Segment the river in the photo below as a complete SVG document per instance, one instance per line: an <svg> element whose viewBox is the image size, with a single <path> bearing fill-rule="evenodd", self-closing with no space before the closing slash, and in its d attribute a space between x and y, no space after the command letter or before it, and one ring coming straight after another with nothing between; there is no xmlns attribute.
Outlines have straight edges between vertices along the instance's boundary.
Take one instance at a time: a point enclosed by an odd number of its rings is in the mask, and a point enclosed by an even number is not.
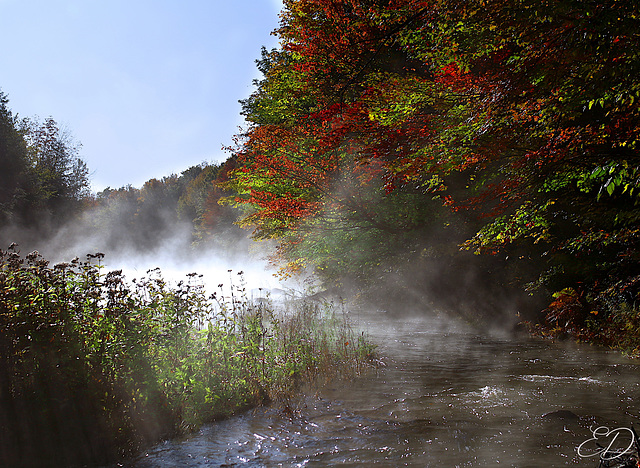
<svg viewBox="0 0 640 468"><path fill-rule="evenodd" d="M226 466L268 467L321 466L370 466L469 467L509 466L513 467L598 466L598 459L580 456L593 454L594 442L587 442L579 454L578 447L593 436L591 431L600 425L611 429L628 426L639 419L640 395L639 363L608 350L567 342L551 342L524 338L514 339L499 335L482 335L459 326L454 327L432 319L360 314L357 318L358 324L379 346L378 351L385 364L348 382L333 382L301 400L289 412L275 406L261 408L203 428L197 433L185 438L161 443L124 466L147 467L203 467ZM613 435L598 440L605 446ZM617 444L627 446L619 437Z"/></svg>

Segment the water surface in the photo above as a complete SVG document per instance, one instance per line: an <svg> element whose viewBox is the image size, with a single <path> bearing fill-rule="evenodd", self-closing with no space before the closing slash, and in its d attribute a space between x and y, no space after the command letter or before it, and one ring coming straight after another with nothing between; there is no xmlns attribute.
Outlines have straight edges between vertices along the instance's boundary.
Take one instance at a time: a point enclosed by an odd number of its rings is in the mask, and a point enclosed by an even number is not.
<svg viewBox="0 0 640 468"><path fill-rule="evenodd" d="M459 328L444 327L434 320L361 314L359 318L360 327L368 331L386 364L349 382L333 383L304 398L287 411L277 408L261 408L225 421L207 426L188 438L165 442L148 451L132 463L137 468L235 466L260 467L285 466L431 466L435 467L508 466L517 467L598 466L597 459L580 457L577 447L592 436L591 430L603 425L613 429L635 423L639 419L640 386L638 362L625 358L614 352L584 345L482 335ZM587 454L595 447L586 444Z"/></svg>

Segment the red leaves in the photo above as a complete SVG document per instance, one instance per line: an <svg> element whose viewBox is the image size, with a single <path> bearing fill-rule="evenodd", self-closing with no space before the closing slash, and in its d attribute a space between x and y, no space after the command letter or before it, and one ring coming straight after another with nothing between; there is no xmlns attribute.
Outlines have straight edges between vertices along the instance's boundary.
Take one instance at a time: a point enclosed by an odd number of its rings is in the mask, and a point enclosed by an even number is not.
<svg viewBox="0 0 640 468"><path fill-rule="evenodd" d="M273 230L273 225L295 230L304 221L341 205L367 221L383 216L387 225L403 225L389 213L378 213L362 201L361 193L373 193L390 201L407 193L423 196L425 205L436 196L452 211L473 210L487 224L524 206L535 215L562 189L579 198L591 196L576 189L577 179L571 178L623 150L637 158L636 143L640 136L637 83L640 67L629 59L630 35L636 34L621 12L627 7L617 4L610 16L594 5L558 3L542 7L505 2L475 3L451 1L437 2L402 0L380 2L316 0L292 0L287 2L279 32L284 51L270 56L273 62L257 95L246 110L256 125L247 132L245 142L237 153L239 165L233 176L246 204L252 205L260 229ZM496 228L495 237L517 240L507 224ZM348 188L337 190L340 181L348 181ZM507 248L509 241L491 249ZM594 8L604 15L595 19ZM549 219L557 214L549 208ZM523 231L535 228L524 224Z"/></svg>
<svg viewBox="0 0 640 468"><path fill-rule="evenodd" d="M437 74L434 81L451 90L457 92L466 93L474 89L475 82L478 78L469 72L465 72L460 69L460 65L456 62L451 62L440 69Z"/></svg>

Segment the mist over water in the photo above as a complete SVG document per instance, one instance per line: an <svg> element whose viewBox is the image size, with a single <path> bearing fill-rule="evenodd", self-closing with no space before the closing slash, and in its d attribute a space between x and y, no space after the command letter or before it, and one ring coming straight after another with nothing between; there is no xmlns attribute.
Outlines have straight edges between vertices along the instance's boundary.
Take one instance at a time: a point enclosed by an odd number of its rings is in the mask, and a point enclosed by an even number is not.
<svg viewBox="0 0 640 468"><path fill-rule="evenodd" d="M161 209L155 220L148 225L132 229L126 225L114 224L99 226L94 222L95 214L91 211L84 213L80 219L72 221L50 233L43 233L43 229L27 229L16 227L5 228L0 233L4 250L14 241L22 255L36 250L53 265L60 262L67 262L76 257L83 262L88 254L103 253L105 257L99 261L106 271L121 270L128 281L149 276L149 271L158 269L163 279L174 285L185 280L190 273L198 273L198 280L212 293L221 283L227 291L233 284L237 286L243 281L250 290L276 291L285 288L297 289L304 286L296 281L290 281L285 285L277 277L275 268L266 260L271 252L271 246L266 242L258 243L250 239L250 232L231 225L205 242L194 243L191 223L174 221L169 213L163 215Z"/></svg>

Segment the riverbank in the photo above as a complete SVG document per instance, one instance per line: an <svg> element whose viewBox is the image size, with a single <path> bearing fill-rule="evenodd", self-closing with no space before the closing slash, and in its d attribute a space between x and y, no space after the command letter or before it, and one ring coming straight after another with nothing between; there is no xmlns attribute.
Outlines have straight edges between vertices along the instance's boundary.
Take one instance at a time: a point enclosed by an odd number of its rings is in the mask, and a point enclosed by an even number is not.
<svg viewBox="0 0 640 468"><path fill-rule="evenodd" d="M553 294L553 300L547 308L543 310L538 321L524 323L532 336L555 340L571 340L612 349L628 357L640 358L640 314L633 297L626 294L622 291L612 290L596 295L589 295L571 288L566 288Z"/></svg>
<svg viewBox="0 0 640 468"><path fill-rule="evenodd" d="M459 321L423 316L390 316L384 312L363 311L353 315L355 323L369 332L386 364L348 381L336 381L302 398L289 415L270 407L260 408L212 425L205 425L193 435L168 441L154 447L125 465L130 468L229 466L445 466L485 467L494 466L540 467L578 466L595 467L598 463L596 442L606 447L613 438L594 439L593 429L603 426L613 429L637 424L640 389L637 378L639 363L611 350L564 341L551 342L520 336L481 333ZM623 449L629 440L620 436L617 441Z"/></svg>
<svg viewBox="0 0 640 468"><path fill-rule="evenodd" d="M52 266L35 252L23 258L13 251L0 251L0 430L5 436L0 442L0 465L5 466L63 466L107 464L134 453L159 440L192 431L204 423L221 419L266 402L284 402L296 394L303 383L354 375L372 359L374 348L364 334L353 331L343 311L329 305L301 301L277 308L267 296L255 302L248 299L241 272L235 283L208 295L195 272L174 287L164 280L159 270L148 272L148 277L128 282L119 270L105 273L100 264L102 254L90 255L84 263L78 260Z"/></svg>

